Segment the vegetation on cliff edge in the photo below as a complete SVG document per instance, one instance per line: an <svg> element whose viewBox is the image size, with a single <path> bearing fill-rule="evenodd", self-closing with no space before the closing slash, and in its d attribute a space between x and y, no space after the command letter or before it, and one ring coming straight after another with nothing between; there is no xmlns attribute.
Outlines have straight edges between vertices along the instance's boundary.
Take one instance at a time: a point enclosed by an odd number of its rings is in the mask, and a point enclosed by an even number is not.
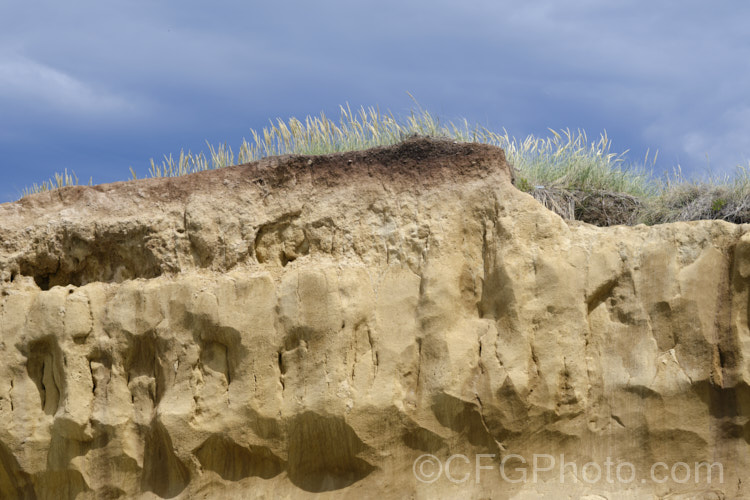
<svg viewBox="0 0 750 500"><path fill-rule="evenodd" d="M158 162L151 160L148 177L176 176L253 161L268 156L287 154L323 154L395 144L412 135L447 137L457 141L486 143L502 147L509 162L516 169L516 186L565 218L581 220L602 226L618 224L656 223L704 219L721 219L738 223L750 222L750 169L738 167L734 175L699 181L686 179L677 167L672 175L657 177L647 167L655 164L656 156L637 164L628 162L626 153L611 153L611 142L605 132L595 140L589 139L584 131L550 130L551 136L544 138L529 136L522 140L482 127L470 125L467 121L443 123L421 108L402 121L373 107L352 111L349 106L342 106L338 124L324 115L306 117L304 121L293 118L286 121L278 119L260 132L251 129L251 140L244 139L236 153L226 143L215 146L207 143L208 154L180 151L178 156L168 155ZM77 176L65 172L24 190L23 196L79 183ZM138 178L135 170L131 167L131 177Z"/></svg>

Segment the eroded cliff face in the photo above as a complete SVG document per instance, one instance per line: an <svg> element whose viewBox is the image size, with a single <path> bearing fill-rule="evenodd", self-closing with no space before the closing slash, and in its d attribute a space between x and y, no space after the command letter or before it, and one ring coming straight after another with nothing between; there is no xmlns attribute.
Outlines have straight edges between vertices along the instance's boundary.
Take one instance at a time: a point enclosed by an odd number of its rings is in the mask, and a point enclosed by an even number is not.
<svg viewBox="0 0 750 500"><path fill-rule="evenodd" d="M332 498L747 498L750 463L749 329L750 228L717 221L605 228L564 221L513 187L501 149L414 138L396 147L321 157L285 157L184 177L62 189L0 207L0 498L297 498L321 493ZM712 478L696 480L694 462L722 463ZM633 465L620 469L621 477L607 481L606 460ZM437 462L413 466L420 455L441 462L439 478ZM587 463L599 464L603 476L594 483L595 471ZM534 455L539 456L537 477L531 477Z"/></svg>

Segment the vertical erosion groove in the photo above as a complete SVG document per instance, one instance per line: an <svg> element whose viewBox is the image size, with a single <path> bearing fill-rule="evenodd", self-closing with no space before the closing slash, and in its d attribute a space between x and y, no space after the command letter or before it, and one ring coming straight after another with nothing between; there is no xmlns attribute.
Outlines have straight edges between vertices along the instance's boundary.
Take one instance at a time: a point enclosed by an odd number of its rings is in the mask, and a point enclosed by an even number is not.
<svg viewBox="0 0 750 500"><path fill-rule="evenodd" d="M39 392L41 408L47 415L54 415L57 411L59 405L61 394L61 368L59 364L58 356L54 348L52 340L46 339L30 343L26 368L29 376L35 383Z"/></svg>
<svg viewBox="0 0 750 500"><path fill-rule="evenodd" d="M173 498L184 490L190 479L189 470L185 465L176 455L174 451L171 438L165 427L158 421L154 419L145 440L145 444L142 475L141 482L143 490L150 491L162 498Z"/></svg>

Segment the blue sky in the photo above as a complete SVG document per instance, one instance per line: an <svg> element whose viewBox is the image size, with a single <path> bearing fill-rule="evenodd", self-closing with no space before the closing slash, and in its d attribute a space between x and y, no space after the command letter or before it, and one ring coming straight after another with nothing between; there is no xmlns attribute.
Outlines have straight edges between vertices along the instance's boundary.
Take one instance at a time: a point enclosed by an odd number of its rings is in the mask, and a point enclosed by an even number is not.
<svg viewBox="0 0 750 500"><path fill-rule="evenodd" d="M16 199L23 188L66 168L75 171L82 181L107 182L128 179L130 166L145 175L150 158L184 150L204 151L206 140L236 147L252 128L265 127L270 119L321 113L335 117L340 104L375 106L404 116L415 106L407 92L415 96L421 106L445 120L461 118L520 137L530 134L548 136L547 128L582 128L593 138L606 129L616 151L630 150L629 159L640 162L647 149L659 150L657 169L670 170L678 164L688 173L731 173L738 164L747 165L750 154L750 40L747 29L749 2L550 0L532 1L288 1L280 2L172 1L70 1L0 2L0 202Z"/></svg>

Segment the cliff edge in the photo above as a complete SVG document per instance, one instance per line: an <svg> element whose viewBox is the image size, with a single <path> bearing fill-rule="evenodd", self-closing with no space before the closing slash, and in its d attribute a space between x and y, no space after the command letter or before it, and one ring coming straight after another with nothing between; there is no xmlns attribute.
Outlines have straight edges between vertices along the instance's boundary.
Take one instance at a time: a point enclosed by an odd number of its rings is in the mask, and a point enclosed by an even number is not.
<svg viewBox="0 0 750 500"><path fill-rule="evenodd" d="M59 189L0 205L0 494L2 499L199 498L504 498L747 498L750 494L750 329L750 226L713 221L601 228L563 220L514 187L502 150L491 146L418 138L390 147L322 156L287 156L181 177Z"/></svg>

